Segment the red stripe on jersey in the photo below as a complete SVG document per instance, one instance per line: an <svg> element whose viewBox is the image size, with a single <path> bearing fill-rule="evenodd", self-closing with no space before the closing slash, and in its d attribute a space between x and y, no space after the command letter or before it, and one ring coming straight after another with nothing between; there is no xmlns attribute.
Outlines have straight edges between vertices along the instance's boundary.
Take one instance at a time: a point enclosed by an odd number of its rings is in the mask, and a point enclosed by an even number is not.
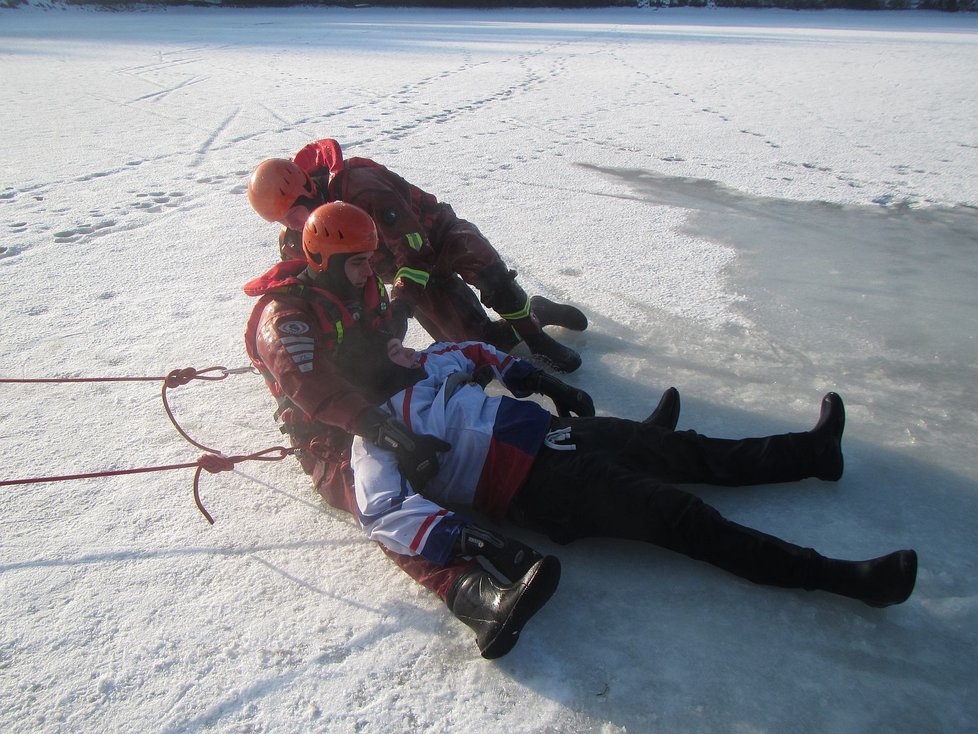
<svg viewBox="0 0 978 734"><path fill-rule="evenodd" d="M440 517L447 515L448 511L443 509L436 513L428 516L420 527L410 546L412 551L417 552L430 526Z"/></svg>
<svg viewBox="0 0 978 734"><path fill-rule="evenodd" d="M411 402L413 394L413 385L405 389L402 405L402 412L404 419L404 423L409 430L413 430L411 424Z"/></svg>

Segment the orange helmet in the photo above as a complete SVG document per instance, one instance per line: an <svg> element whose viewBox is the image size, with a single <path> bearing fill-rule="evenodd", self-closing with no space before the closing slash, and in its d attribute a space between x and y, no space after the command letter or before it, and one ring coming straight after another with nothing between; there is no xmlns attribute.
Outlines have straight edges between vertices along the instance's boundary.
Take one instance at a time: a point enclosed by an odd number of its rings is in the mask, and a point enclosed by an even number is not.
<svg viewBox="0 0 978 734"><path fill-rule="evenodd" d="M302 243L307 262L312 270L321 272L327 269L330 257L337 254L351 254L375 251L378 246L378 236L375 224L367 212L356 206L345 202L335 201L320 206L314 210L307 220L303 230Z"/></svg>
<svg viewBox="0 0 978 734"><path fill-rule="evenodd" d="M288 159L268 159L259 164L251 176L248 186L248 198L255 211L266 221L277 222L285 218L290 209L297 204L304 204L311 210L318 202L318 193L316 185L305 171Z"/></svg>

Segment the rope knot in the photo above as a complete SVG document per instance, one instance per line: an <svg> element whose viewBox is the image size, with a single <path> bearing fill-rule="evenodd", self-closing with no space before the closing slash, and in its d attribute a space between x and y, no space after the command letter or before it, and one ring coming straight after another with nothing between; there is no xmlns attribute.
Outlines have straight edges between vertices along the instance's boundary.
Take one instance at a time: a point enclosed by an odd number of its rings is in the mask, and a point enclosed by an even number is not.
<svg viewBox="0 0 978 734"><path fill-rule="evenodd" d="M191 367L190 368L176 369L167 374L164 380L165 387L173 388L187 384L197 376L197 370Z"/></svg>
<svg viewBox="0 0 978 734"><path fill-rule="evenodd" d="M233 457L216 454L204 454L198 460L198 465L209 473L215 474L224 471L233 471L236 462Z"/></svg>

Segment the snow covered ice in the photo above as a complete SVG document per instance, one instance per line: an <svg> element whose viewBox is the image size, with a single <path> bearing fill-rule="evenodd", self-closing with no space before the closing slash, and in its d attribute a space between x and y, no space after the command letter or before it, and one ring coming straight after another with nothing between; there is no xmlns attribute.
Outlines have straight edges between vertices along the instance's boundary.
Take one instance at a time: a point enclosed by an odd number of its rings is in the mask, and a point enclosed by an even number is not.
<svg viewBox="0 0 978 734"><path fill-rule="evenodd" d="M507 658L482 661L470 631L389 562L346 517L326 509L294 462L240 464L237 472L202 477L202 500L218 522L211 528L193 506L190 470L3 488L0 503L0 727L4 732L960 732L976 730L978 468L975 464L978 291L978 17L962 14L699 10L491 11L345 9L89 11L0 10L0 266L2 377L153 376L181 367L244 366L242 334L251 303L239 286L276 260L276 231L251 212L244 192L250 170L263 158L290 154L315 137L336 137L349 155L371 156L440 197L484 230L530 291L577 303L591 318L589 331L557 335L583 355L584 367L568 379L592 392L600 413L642 418L670 384L684 395L680 426L726 437L809 428L825 391L836 390L847 400L846 473L841 482L695 491L734 519L838 557L868 558L908 546L921 554L917 590L907 603L881 611L826 594L761 588L657 548L594 540L561 548L535 535L524 538L563 561L562 585ZM0 386L0 480L191 462L201 453L177 436L161 409L158 382ZM246 374L170 390L174 412L193 437L233 455L280 444L271 400L257 376Z"/></svg>

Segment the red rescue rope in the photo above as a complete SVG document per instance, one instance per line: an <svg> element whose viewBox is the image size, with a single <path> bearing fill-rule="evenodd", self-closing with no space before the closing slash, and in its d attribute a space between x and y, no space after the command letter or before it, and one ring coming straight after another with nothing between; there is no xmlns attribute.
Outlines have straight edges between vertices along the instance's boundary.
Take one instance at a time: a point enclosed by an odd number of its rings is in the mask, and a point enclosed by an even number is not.
<svg viewBox="0 0 978 734"><path fill-rule="evenodd" d="M193 482L193 494L197 508L210 524L214 525L214 519L204 507L199 494L199 479L202 471L205 470L212 474L220 472L233 470L235 464L245 461L253 460L258 461L279 461L295 453L297 449L278 446L243 456L226 456L222 454L204 454L198 460Z"/></svg>
<svg viewBox="0 0 978 734"><path fill-rule="evenodd" d="M163 381L161 397L166 414L174 427L183 438L196 447L208 452L193 462L118 470L113 470L66 475L12 480L0 480L0 487L8 486L104 477L163 471L196 467L193 483L193 493L196 506L210 524L214 524L214 519L203 506L199 492L199 481L202 471L213 473L233 470L236 464L246 461L279 461L295 453L299 449L277 446L249 454L228 456L193 439L178 423L168 403L167 396L168 389L188 384L191 380L215 381L222 380L230 375L256 371L251 367L232 369L219 366L199 370L188 368L173 370L164 377L98 377L76 378L0 378L0 383L64 383L142 381ZM221 374L206 374L219 371Z"/></svg>
<svg viewBox="0 0 978 734"><path fill-rule="evenodd" d="M0 383L62 383L105 382L142 381L158 381L165 380L166 377L85 377L83 378L0 378Z"/></svg>
<svg viewBox="0 0 978 734"><path fill-rule="evenodd" d="M175 418L172 412L167 399L167 388L173 388L188 384L192 380L197 379L205 381L215 381L222 380L230 375L231 371L223 367L217 366L197 371L193 368L188 368L173 370L164 378L161 393L161 397L164 409L173 426L183 438L196 447L213 454L222 454L222 452L204 445L194 440L184 431ZM205 373L220 371L221 375L209 375ZM241 368L236 372L247 371L252 368Z"/></svg>

